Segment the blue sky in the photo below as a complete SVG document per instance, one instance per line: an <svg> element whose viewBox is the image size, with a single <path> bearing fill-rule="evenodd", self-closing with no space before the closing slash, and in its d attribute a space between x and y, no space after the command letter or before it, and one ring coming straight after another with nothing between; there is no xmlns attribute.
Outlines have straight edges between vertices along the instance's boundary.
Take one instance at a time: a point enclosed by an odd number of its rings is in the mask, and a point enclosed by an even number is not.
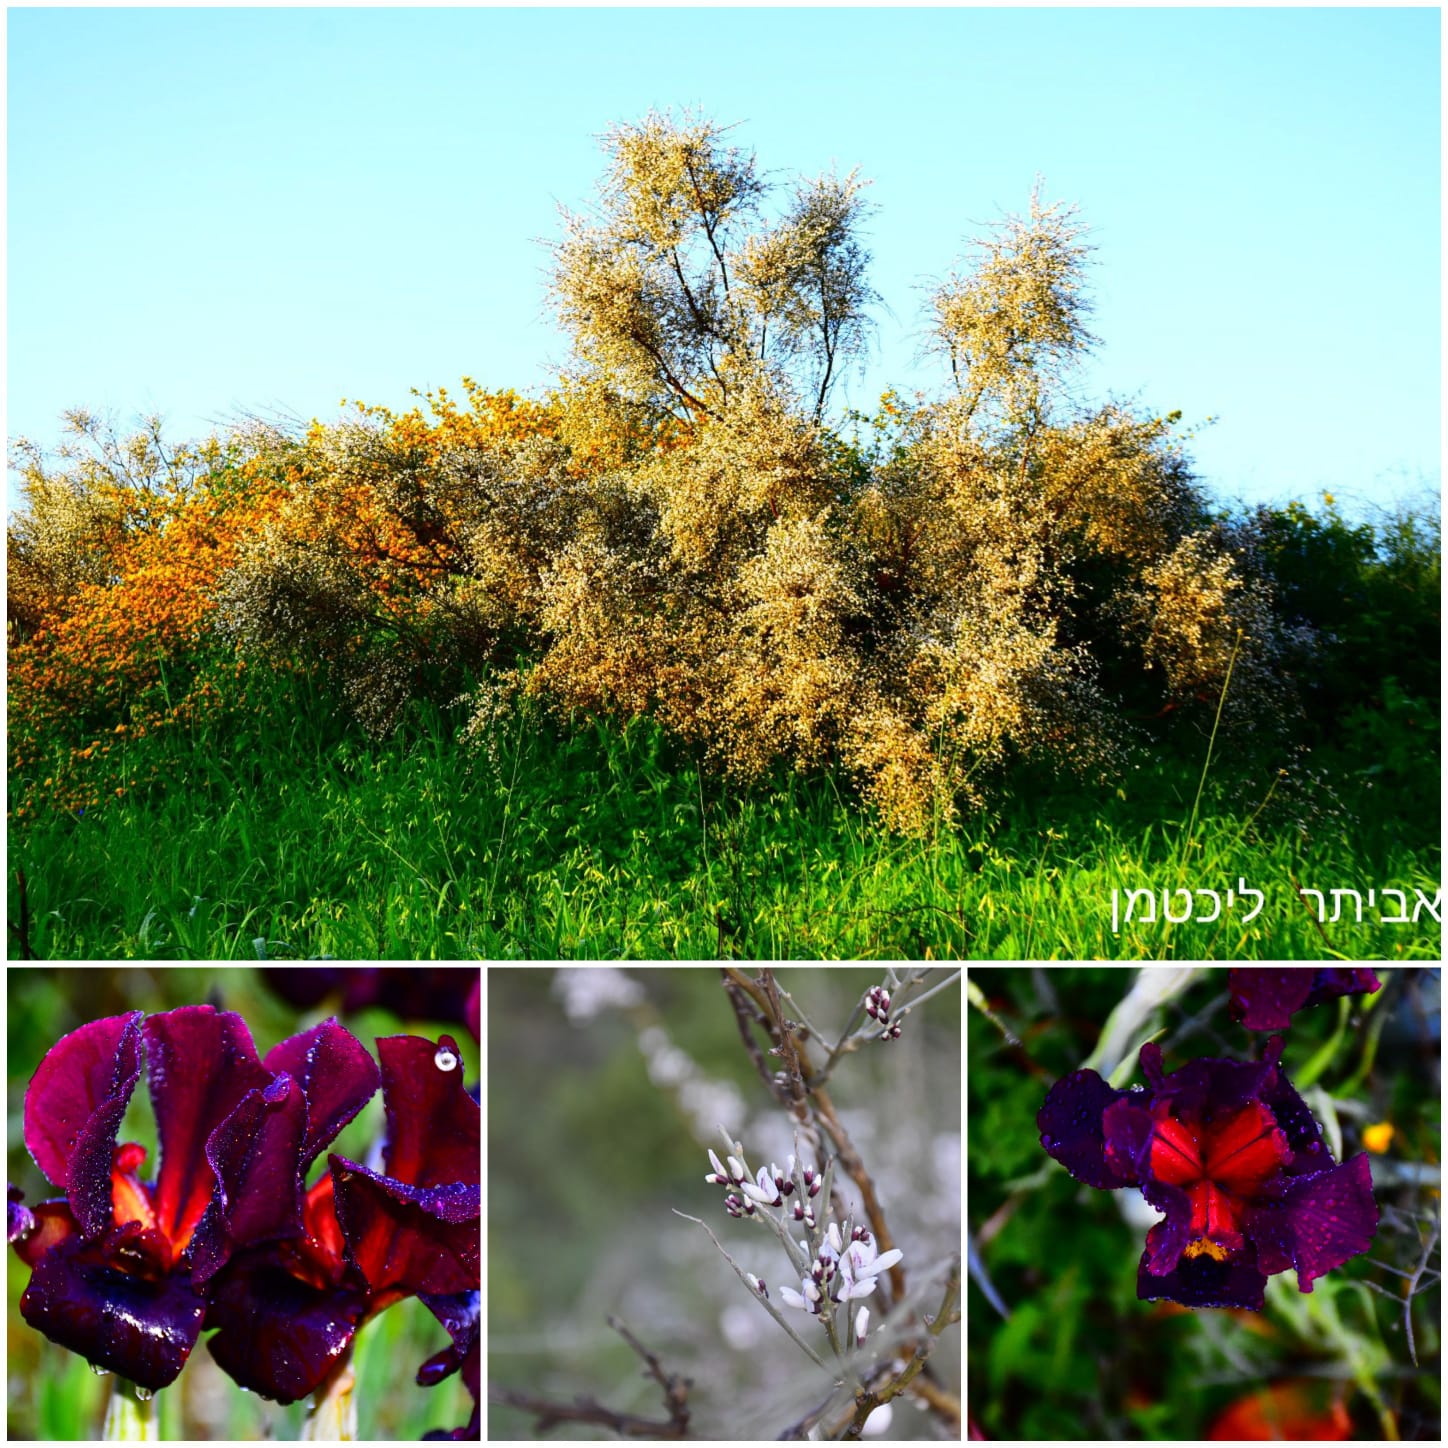
<svg viewBox="0 0 1448 1448"><path fill-rule="evenodd" d="M1037 172L1049 197L1079 202L1096 248L1093 330L1103 341L1080 380L1086 393L1219 420L1189 444L1204 480L1222 498L1281 501L1322 491L1373 504L1440 485L1440 50L1438 10L719 9L633 10L15 10L8 11L8 433L54 443L63 407L163 412L173 437L197 436L242 409L336 418L342 397L405 407L410 391L475 377L486 386L541 390L567 357L546 305L544 239L558 235L557 204L583 205L600 171L599 132L654 108L696 106L735 132L781 180L838 166L872 176L871 281L884 300L875 354L844 400L865 406L887 385L935 392L945 381L935 364L917 360L924 299L985 222L1026 205Z"/></svg>

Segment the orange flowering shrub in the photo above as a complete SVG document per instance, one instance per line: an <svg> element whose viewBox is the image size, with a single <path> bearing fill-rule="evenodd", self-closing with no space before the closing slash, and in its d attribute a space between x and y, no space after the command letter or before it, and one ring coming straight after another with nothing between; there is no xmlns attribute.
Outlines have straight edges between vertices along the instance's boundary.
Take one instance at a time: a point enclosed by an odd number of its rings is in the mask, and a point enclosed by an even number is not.
<svg viewBox="0 0 1448 1448"><path fill-rule="evenodd" d="M428 693L452 698L467 674L537 652L547 590L568 566L569 549L631 520L622 475L687 446L692 429L679 419L656 419L595 387L567 382L543 402L484 390L465 377L466 408L441 389L426 396L428 415L359 404L354 416L332 427L314 426L300 445L310 477L248 538L218 595L223 632L246 651L275 660L299 659L322 667L351 712L373 733L391 729L410 699Z"/></svg>
<svg viewBox="0 0 1448 1448"><path fill-rule="evenodd" d="M237 558L237 545L287 486L254 437L166 450L156 421L119 451L113 434L78 412L94 450L62 454L75 465L61 474L48 473L39 450L27 450L23 482L31 507L10 529L11 576L8 709L10 768L22 785L15 813L23 819L43 801L67 810L98 804L97 768L149 733L194 720L222 706L222 688L215 675L215 584ZM150 446L142 461L168 459L165 473L135 465L141 440ZM122 793L137 781L122 771L121 782L103 793ZM96 516L107 525L89 533L81 523ZM232 679L239 663L222 659Z"/></svg>

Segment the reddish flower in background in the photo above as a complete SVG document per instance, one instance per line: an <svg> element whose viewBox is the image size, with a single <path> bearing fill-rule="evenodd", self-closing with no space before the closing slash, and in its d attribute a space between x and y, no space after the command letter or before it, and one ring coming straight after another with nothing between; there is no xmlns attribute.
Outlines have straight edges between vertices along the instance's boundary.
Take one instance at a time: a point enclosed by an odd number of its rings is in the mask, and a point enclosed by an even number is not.
<svg viewBox="0 0 1448 1448"><path fill-rule="evenodd" d="M1312 1280L1369 1248L1379 1219L1366 1154L1335 1165L1307 1106L1279 1069L1283 1038L1273 1037L1260 1064L1203 1058L1164 1074L1159 1046L1146 1044L1139 1059L1149 1087L1117 1091L1092 1070L1075 1071L1053 1085L1037 1118L1043 1147L1079 1180L1102 1189L1136 1185L1165 1219L1151 1228L1138 1271L1138 1296L1144 1300L1166 1299L1191 1307L1233 1307L1261 1310L1266 1276L1295 1267L1302 1292L1312 1291Z"/></svg>
<svg viewBox="0 0 1448 1448"><path fill-rule="evenodd" d="M1208 1438L1215 1441L1324 1441L1345 1440L1351 1436L1352 1424L1339 1386L1321 1383L1281 1382L1234 1401L1213 1422Z"/></svg>
<svg viewBox="0 0 1448 1448"><path fill-rule="evenodd" d="M1235 968L1229 971L1229 1012L1248 1030L1285 1030L1290 1026L1292 1013L1349 994L1373 994L1382 987L1373 970L1356 968Z"/></svg>

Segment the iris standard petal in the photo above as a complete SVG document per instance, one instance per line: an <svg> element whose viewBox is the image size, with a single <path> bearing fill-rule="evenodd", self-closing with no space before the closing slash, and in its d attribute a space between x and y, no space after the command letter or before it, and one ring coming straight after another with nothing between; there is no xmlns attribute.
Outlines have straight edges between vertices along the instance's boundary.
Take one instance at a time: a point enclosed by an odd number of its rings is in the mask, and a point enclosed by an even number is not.
<svg viewBox="0 0 1448 1448"><path fill-rule="evenodd" d="M159 1226L180 1250L187 1244L209 1201L216 1180L205 1150L208 1138L250 1091L268 1086L273 1078L260 1063L249 1031L241 1016L205 1005L184 1007L147 1018L143 1027L149 1062L149 1086L158 1128L159 1168L154 1201Z"/></svg>
<svg viewBox="0 0 1448 1448"><path fill-rule="evenodd" d="M377 1042L387 1120L387 1143L383 1153L387 1176L423 1188L450 1182L480 1182L481 1144L480 1108L465 1091L457 1046L452 1037L444 1035L435 1043L420 1036L383 1037Z"/></svg>
<svg viewBox="0 0 1448 1448"><path fill-rule="evenodd" d="M307 1106L300 1085L288 1075L279 1075L263 1090L250 1091L208 1139L207 1156L219 1186L196 1231L192 1273L197 1286L204 1286L237 1248L300 1235L302 1228L301 1154L308 1123Z"/></svg>
<svg viewBox="0 0 1448 1448"><path fill-rule="evenodd" d="M92 1022L63 1037L46 1053L25 1094L24 1135L27 1148L48 1179L67 1193L77 1218L88 1236L100 1234L111 1222L110 1178L115 1136L140 1073L140 1011Z"/></svg>
<svg viewBox="0 0 1448 1448"><path fill-rule="evenodd" d="M381 1083L378 1068L363 1044L332 1017L308 1031L281 1042L267 1054L264 1064L270 1072L290 1075L299 1085L306 1101L307 1128L301 1163L303 1171L368 1102Z"/></svg>

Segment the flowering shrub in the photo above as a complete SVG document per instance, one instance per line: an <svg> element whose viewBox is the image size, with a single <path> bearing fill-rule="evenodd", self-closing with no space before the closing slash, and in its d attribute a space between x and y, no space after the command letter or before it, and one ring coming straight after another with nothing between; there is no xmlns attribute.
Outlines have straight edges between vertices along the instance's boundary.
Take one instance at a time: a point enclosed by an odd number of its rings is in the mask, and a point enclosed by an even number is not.
<svg viewBox="0 0 1448 1448"><path fill-rule="evenodd" d="M71 467L50 472L40 451L21 440L22 484L29 506L9 530L11 568L8 599L10 768L25 780L13 813L21 820L38 808L81 809L98 805L101 794L124 795L145 781L112 758L146 736L207 719L240 702L246 662L216 645L213 628L217 582L236 560L239 543L254 530L286 484L275 436L238 431L229 441L166 450L157 418L148 420L148 430L122 442L108 427L83 414L72 414L70 427L83 442L64 446L60 455Z"/></svg>
<svg viewBox="0 0 1448 1448"><path fill-rule="evenodd" d="M951 379L939 399L884 397L873 446L848 445L825 420L836 384L869 340L864 184L857 176L802 179L778 206L753 160L709 121L653 115L610 132L595 217L568 216L553 255L553 295L574 355L556 390L540 402L464 382L465 406L442 389L406 414L372 406L298 437L264 429L168 453L156 427L56 475L31 458L28 517L12 531L12 768L35 764L44 735L67 732L84 765L118 729L146 731L204 712L236 660L316 675L335 702L379 735L395 727L413 698L471 696L470 737L485 744L519 697L531 696L564 715L653 716L720 770L751 781L778 767L843 766L890 829L917 834L983 801L990 775L1021 756L1099 774L1122 765L1138 718L1216 709L1244 741L1294 717L1269 577L1246 532L1212 520L1168 419L1069 403L1062 384L1089 343L1085 233L1072 208L1033 199L979 244L975 267L947 277L931 301L931 339ZM51 802L75 808L85 791L67 779Z"/></svg>

